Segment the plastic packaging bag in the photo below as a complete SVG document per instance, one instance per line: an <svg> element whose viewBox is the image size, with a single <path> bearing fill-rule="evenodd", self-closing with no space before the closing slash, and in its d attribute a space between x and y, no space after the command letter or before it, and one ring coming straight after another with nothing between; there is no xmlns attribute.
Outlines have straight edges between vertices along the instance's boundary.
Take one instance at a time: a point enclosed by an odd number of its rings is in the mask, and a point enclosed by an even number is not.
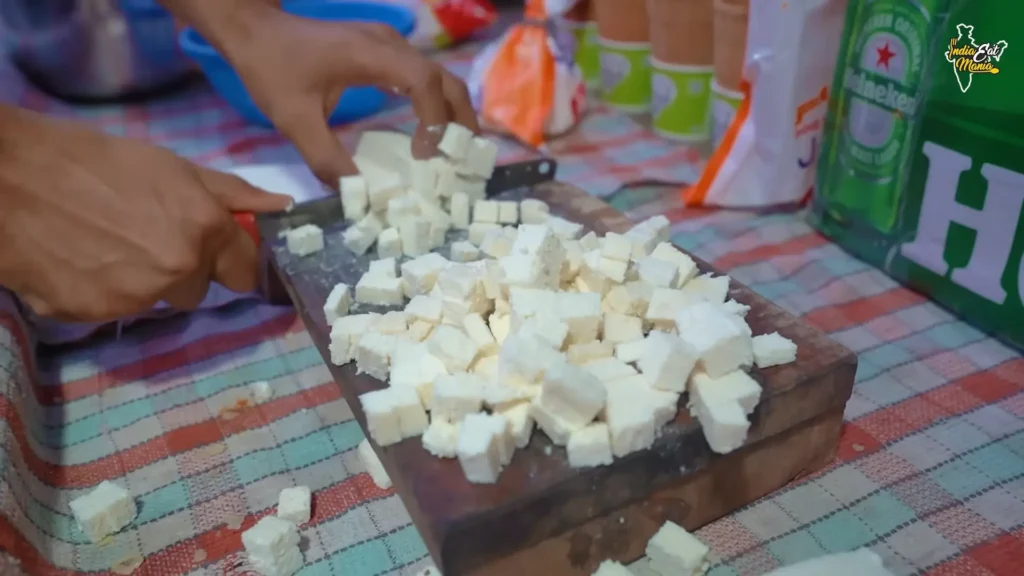
<svg viewBox="0 0 1024 576"><path fill-rule="evenodd" d="M417 16L416 26L409 40L415 47L423 49L442 48L464 41L477 32L490 26L496 21L497 12L489 0L377 0L383 2L397 4L411 9Z"/></svg>
<svg viewBox="0 0 1024 576"><path fill-rule="evenodd" d="M527 0L524 21L511 27L500 39L485 48L474 61L468 80L469 88L475 106L487 128L510 134L534 148L542 146L547 137L556 136L567 131L577 124L584 111L586 103L586 88L581 70L573 60L575 45L571 31L553 25L552 19L562 16L575 4L575 0Z"/></svg>
<svg viewBox="0 0 1024 576"><path fill-rule="evenodd" d="M758 207L798 203L808 198L814 182L817 157L846 9L847 0L759 0L750 2L749 22L757 24L748 27L743 79L741 84L742 100L720 144L713 153L698 183L683 191L683 200L689 206Z"/></svg>

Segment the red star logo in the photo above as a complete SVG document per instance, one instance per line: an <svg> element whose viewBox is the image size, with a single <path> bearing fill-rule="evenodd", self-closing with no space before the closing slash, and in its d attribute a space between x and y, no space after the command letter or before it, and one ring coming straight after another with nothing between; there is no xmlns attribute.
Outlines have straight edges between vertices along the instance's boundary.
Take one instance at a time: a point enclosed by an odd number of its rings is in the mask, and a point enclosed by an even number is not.
<svg viewBox="0 0 1024 576"><path fill-rule="evenodd" d="M889 43L888 40L883 47L875 49L878 55L876 66L884 66L888 71L889 67L889 62L896 54L890 50Z"/></svg>

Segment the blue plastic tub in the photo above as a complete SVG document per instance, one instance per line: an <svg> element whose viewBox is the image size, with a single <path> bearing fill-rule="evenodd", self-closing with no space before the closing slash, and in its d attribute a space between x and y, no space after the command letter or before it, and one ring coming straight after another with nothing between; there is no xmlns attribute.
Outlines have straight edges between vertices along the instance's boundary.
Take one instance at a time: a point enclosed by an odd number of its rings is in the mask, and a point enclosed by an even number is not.
<svg viewBox="0 0 1024 576"><path fill-rule="evenodd" d="M242 116L250 122L271 128L271 123L257 107L231 65L196 31L190 27L180 33L179 42L184 53L196 62L216 92L223 98ZM339 21L380 22L391 26L404 36L408 36L414 30L416 19L414 12L398 5L346 0L296 0L283 3L283 9L289 13L318 20ZM355 121L371 115L381 110L387 102L388 94L374 87L364 86L345 89L328 121L331 126Z"/></svg>

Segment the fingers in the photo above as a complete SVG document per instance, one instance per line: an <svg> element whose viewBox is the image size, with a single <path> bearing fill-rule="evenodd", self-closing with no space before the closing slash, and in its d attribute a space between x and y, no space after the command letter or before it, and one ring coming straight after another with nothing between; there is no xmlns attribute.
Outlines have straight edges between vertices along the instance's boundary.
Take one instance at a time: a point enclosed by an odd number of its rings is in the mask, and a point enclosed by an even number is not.
<svg viewBox="0 0 1024 576"><path fill-rule="evenodd" d="M240 293L252 292L257 287L258 265L258 246L242 226L235 221L230 212L254 210L254 204L234 204L211 206L212 212L202 240L200 269L195 270L192 279L177 283L171 296L179 302L183 308L195 307L204 298L210 281L216 282L233 291ZM222 187L219 192L209 189L215 197L222 198L226 188ZM178 307L171 299L165 299L169 304ZM216 182L222 186L225 182Z"/></svg>
<svg viewBox="0 0 1024 576"><path fill-rule="evenodd" d="M210 209L220 212L211 218L198 248L200 255L196 265L191 267L160 295L160 299L177 310L193 310L198 308L207 296L211 282L215 282L235 292L246 293L254 291L257 285L258 263L258 247L246 231L234 221L229 212L219 205ZM252 206L239 208L237 204L235 210L253 210L258 207Z"/></svg>
<svg viewBox="0 0 1024 576"><path fill-rule="evenodd" d="M406 69L403 74L405 86L400 88L409 98L422 127L446 126L450 119L444 88L444 76L440 67L420 56L418 65L412 62L404 65Z"/></svg>
<svg viewBox="0 0 1024 576"><path fill-rule="evenodd" d="M146 299L125 291L107 290L91 285L81 285L72 290L65 290L45 297L34 293L17 293L19 299L33 311L37 316L66 323L104 323L144 313L149 310L158 302L158 298Z"/></svg>
<svg viewBox="0 0 1024 576"><path fill-rule="evenodd" d="M422 160L430 159L438 154L438 147L443 137L445 125L430 125L420 122L417 126L413 135L411 143L411 150L414 158Z"/></svg>
<svg viewBox="0 0 1024 576"><path fill-rule="evenodd" d="M67 320L67 318L58 318L59 314L56 309L43 299L38 297L33 294L18 294L19 298L25 305L29 307L34 314L40 317L61 320Z"/></svg>
<svg viewBox="0 0 1024 576"><path fill-rule="evenodd" d="M475 109L474 110L468 89L462 80L446 69L442 69L443 79L443 89L446 101L451 110L452 121L470 129L475 133L479 134L480 130Z"/></svg>
<svg viewBox="0 0 1024 576"><path fill-rule="evenodd" d="M460 123L478 133L479 125L467 87L461 79L443 67L420 53L395 31L388 26L369 26L366 31L386 47L382 51L390 57L385 60L391 65L381 67L380 60L375 59L372 64L382 77L377 86L385 89L396 88L402 93L408 96L421 125L427 127L443 126L450 122Z"/></svg>
<svg viewBox="0 0 1024 576"><path fill-rule="evenodd" d="M444 101L445 114L443 121L427 120L417 111L420 120L412 141L412 150L414 158L423 159L435 156L438 152L437 148L444 135L445 128L450 121L464 126L478 134L480 129L468 90L463 82L456 76L442 67L429 62L435 68L440 84L440 95L435 94L436 88L432 86L425 86L420 93L422 98L439 99ZM415 91L409 97L414 98ZM430 114L437 113L431 109ZM415 108L416 101L412 100Z"/></svg>
<svg viewBox="0 0 1024 576"><path fill-rule="evenodd" d="M286 195L270 193L250 185L243 179L237 176L203 168L197 168L199 176L204 186L223 207L232 212L275 212L285 210L293 201L291 197Z"/></svg>
<svg viewBox="0 0 1024 576"><path fill-rule="evenodd" d="M369 38L367 44L376 44L373 49L365 52L366 58L361 67L365 81L387 91L395 90L408 97L421 124L428 126L444 126L450 119L444 84L444 69L418 51L390 26L382 25L361 24L360 29Z"/></svg>
<svg viewBox="0 0 1024 576"><path fill-rule="evenodd" d="M332 189L337 189L339 180L343 176L358 174L358 170L348 153L330 129L321 104L311 101L306 105L296 109L283 117L275 119L275 125L282 134L295 145L300 154L320 181Z"/></svg>
<svg viewBox="0 0 1024 576"><path fill-rule="evenodd" d="M268 212L284 210L293 202L290 196L269 193L252 186L242 179L235 176L200 168L200 177L204 186L217 201L208 207L201 247L200 266L187 277L174 284L164 297L165 301L173 307L181 309L192 309L198 306L206 296L210 281L216 282L233 291L240 293L252 292L257 287L258 261L258 247L249 235L232 217L232 212Z"/></svg>
<svg viewBox="0 0 1024 576"><path fill-rule="evenodd" d="M179 310L193 310L198 308L205 298L209 288L209 274L196 274L185 279L171 287L163 297L163 301L173 308Z"/></svg>
<svg viewBox="0 0 1024 576"><path fill-rule="evenodd" d="M232 221L230 230L226 231L227 235L219 247L219 251L213 255L213 280L234 292L243 293L253 292L258 284L258 252L256 246L242 228Z"/></svg>

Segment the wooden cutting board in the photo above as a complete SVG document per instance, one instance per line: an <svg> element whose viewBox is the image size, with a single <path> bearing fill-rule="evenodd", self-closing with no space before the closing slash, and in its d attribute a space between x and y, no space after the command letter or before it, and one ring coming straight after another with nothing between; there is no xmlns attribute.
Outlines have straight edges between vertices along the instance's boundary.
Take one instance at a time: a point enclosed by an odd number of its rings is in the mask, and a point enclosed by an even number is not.
<svg viewBox="0 0 1024 576"><path fill-rule="evenodd" d="M754 412L746 446L728 455L712 454L698 425L683 408L650 450L629 455L608 466L591 469L570 469L563 448L553 447L545 435L536 431L529 447L518 451L495 485L473 485L466 480L457 459L438 459L425 452L418 437L386 448L375 447L437 565L445 576L477 575L500 576L523 572L550 575L590 575L602 560L631 561L643 555L646 542L667 519L692 531L828 464L835 456L846 403L852 392L857 360L853 352L746 288L733 281L730 297L751 307L746 319L756 335L776 331L799 345L797 362L764 370L754 369L751 375L764 387L761 401ZM385 385L367 375L356 375L354 363L341 367L330 365L329 332L321 307L335 282L356 283L364 269L353 257L339 253L341 224L324 229L328 247L321 255L298 260L272 240L273 262L315 343L362 426L366 421L357 396ZM572 186L551 181L528 193L550 204L553 212L600 234L625 231L634 224L605 203ZM715 271L704 262L697 261L703 272Z"/></svg>

